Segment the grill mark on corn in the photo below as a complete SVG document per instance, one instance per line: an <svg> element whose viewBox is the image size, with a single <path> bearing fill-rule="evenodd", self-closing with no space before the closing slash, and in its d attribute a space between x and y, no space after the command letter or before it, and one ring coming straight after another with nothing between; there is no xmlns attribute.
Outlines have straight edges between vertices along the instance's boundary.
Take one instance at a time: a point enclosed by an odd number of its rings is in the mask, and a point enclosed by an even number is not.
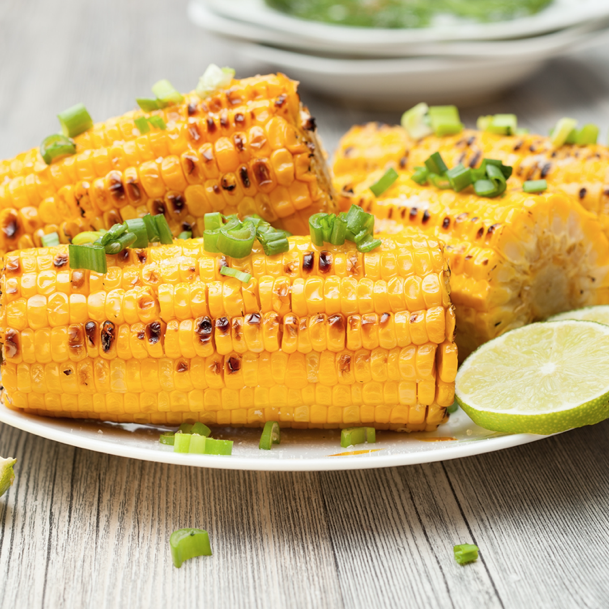
<svg viewBox="0 0 609 609"><path fill-rule="evenodd" d="M141 198L141 191L138 183L136 179L132 176L128 176L126 179L126 186L131 198L136 201L139 201Z"/></svg>
<svg viewBox="0 0 609 609"><path fill-rule="evenodd" d="M289 338L293 339L297 338L298 332L298 318L294 315L287 315L284 319L284 325L285 331Z"/></svg>
<svg viewBox="0 0 609 609"><path fill-rule="evenodd" d="M272 182L269 169L265 161L260 159L256 159L252 164L252 169L256 180L259 186L262 187L272 184Z"/></svg>
<svg viewBox="0 0 609 609"><path fill-rule="evenodd" d="M476 239L480 239L483 236L484 232L484 227L482 227L477 231L476 238Z"/></svg>
<svg viewBox="0 0 609 609"><path fill-rule="evenodd" d="M425 224L428 222L431 216L428 210L425 210L422 217L422 223Z"/></svg>
<svg viewBox="0 0 609 609"><path fill-rule="evenodd" d="M4 339L4 353L6 358L13 358L18 356L19 352L19 333L15 330L11 328L7 328L5 332Z"/></svg>
<svg viewBox="0 0 609 609"><path fill-rule="evenodd" d="M124 262L126 262L129 258L129 249L127 248L123 250L117 255L119 261Z"/></svg>
<svg viewBox="0 0 609 609"><path fill-rule="evenodd" d="M469 162L469 166L470 168L474 168L480 159L482 152L481 150L477 150L472 157Z"/></svg>
<svg viewBox="0 0 609 609"><path fill-rule="evenodd" d="M412 222L415 218L416 219L418 212L418 208L416 207L412 207L410 210L409 214L409 218Z"/></svg>
<svg viewBox="0 0 609 609"><path fill-rule="evenodd" d="M152 203L153 211L153 215L162 214L164 215L166 212L166 207L164 201L160 199L155 199Z"/></svg>
<svg viewBox="0 0 609 609"><path fill-rule="evenodd" d="M187 372L189 369L188 363L187 362L183 360L179 360L176 365L176 372L179 373Z"/></svg>
<svg viewBox="0 0 609 609"><path fill-rule="evenodd" d="M347 354L344 354L339 357L338 361L339 371L342 375L349 374L351 369L351 356Z"/></svg>
<svg viewBox="0 0 609 609"><path fill-rule="evenodd" d="M261 317L259 313L251 313L246 316L245 321L248 325L256 326L258 325L259 326L261 322Z"/></svg>
<svg viewBox="0 0 609 609"><path fill-rule="evenodd" d="M345 322L342 314L333 314L328 317L328 325L330 332L333 332L337 334L342 334L345 330Z"/></svg>
<svg viewBox="0 0 609 609"><path fill-rule="evenodd" d="M578 194L580 199L580 200L584 199L587 193L587 189L584 187L580 189Z"/></svg>
<svg viewBox="0 0 609 609"><path fill-rule="evenodd" d="M319 255L319 270L320 274L326 274L330 272L332 265L333 260L331 252L326 251L322 251Z"/></svg>
<svg viewBox="0 0 609 609"><path fill-rule="evenodd" d="M188 133L190 137L193 142L197 142L201 139L201 135L200 130L197 124L193 122L189 124L188 129Z"/></svg>
<svg viewBox="0 0 609 609"><path fill-rule="evenodd" d="M448 229L450 226L450 219L448 216L444 218L442 222L442 228L444 229Z"/></svg>
<svg viewBox="0 0 609 609"><path fill-rule="evenodd" d="M207 117L206 121L207 131L208 133L212 134L216 132L217 128L217 127L212 117Z"/></svg>
<svg viewBox="0 0 609 609"><path fill-rule="evenodd" d="M229 374L234 374L239 372L241 368L241 358L237 356L230 356L227 361L227 370Z"/></svg>
<svg viewBox="0 0 609 609"><path fill-rule="evenodd" d="M198 317L195 321L195 332L201 345L206 345L210 343L212 339L213 329L213 325L211 320L209 316Z"/></svg>
<svg viewBox="0 0 609 609"><path fill-rule="evenodd" d="M112 171L107 175L108 183L108 187L109 191L112 196L116 201L120 201L124 200L126 195L121 173L117 171Z"/></svg>
<svg viewBox="0 0 609 609"><path fill-rule="evenodd" d="M234 117L235 126L240 127L241 127L246 124L245 123L245 118L243 114L241 113L236 113Z"/></svg>
<svg viewBox="0 0 609 609"><path fill-rule="evenodd" d="M230 324L228 318L224 317L219 317L221 318L216 319L215 324L216 329L221 335L225 336L229 334L230 330Z"/></svg>
<svg viewBox="0 0 609 609"><path fill-rule="evenodd" d="M306 252L303 257L302 269L304 273L309 273L313 270L314 266L314 252Z"/></svg>
<svg viewBox="0 0 609 609"><path fill-rule="evenodd" d="M74 289L79 289L83 287L85 282L85 272L78 270L73 270L71 278L71 284Z"/></svg>
<svg viewBox="0 0 609 609"><path fill-rule="evenodd" d="M53 263L56 268L60 268L67 265L69 261L69 257L68 254L64 253L60 253L55 256Z"/></svg>
<svg viewBox="0 0 609 609"><path fill-rule="evenodd" d="M6 260L5 265L5 272L8 274L15 274L19 273L21 268L20 259L18 256L8 256L4 259Z"/></svg>
<svg viewBox="0 0 609 609"><path fill-rule="evenodd" d="M304 121L302 126L305 131L315 131L316 129L316 121L314 117L310 116Z"/></svg>
<svg viewBox="0 0 609 609"><path fill-rule="evenodd" d="M173 208L174 214L178 215L182 213L186 204L184 197L179 194L171 193L167 195L167 197Z"/></svg>
<svg viewBox="0 0 609 609"><path fill-rule="evenodd" d="M380 319L379 323L382 328L386 327L389 322L390 318L390 314L385 312L386 313L382 313Z"/></svg>
<svg viewBox="0 0 609 609"><path fill-rule="evenodd" d="M199 159L195 156L190 154L184 154L183 157L185 163L187 175L191 175L195 170Z"/></svg>
<svg viewBox="0 0 609 609"><path fill-rule="evenodd" d="M245 188L249 188L251 184L249 176L247 167L244 165L239 168L239 176L244 187Z"/></svg>
<svg viewBox="0 0 609 609"><path fill-rule="evenodd" d="M161 323L158 321L153 321L146 325L145 330L147 340L149 344L154 345L161 341L162 329Z"/></svg>
<svg viewBox="0 0 609 609"><path fill-rule="evenodd" d="M228 114L226 110L222 110L220 114L220 123L221 127L225 129L229 127Z"/></svg>
<svg viewBox="0 0 609 609"><path fill-rule="evenodd" d="M275 106L280 108L284 106L287 100L287 96L286 94L282 94L278 97L277 97L274 103Z"/></svg>
<svg viewBox="0 0 609 609"><path fill-rule="evenodd" d="M231 192L236 189L236 182L234 174L227 174L222 177L221 183L222 189Z"/></svg>
<svg viewBox="0 0 609 609"><path fill-rule="evenodd" d="M100 335L100 341L102 349L105 353L109 352L116 337L115 334L115 326L113 322L107 320L102 323Z"/></svg>
<svg viewBox="0 0 609 609"><path fill-rule="evenodd" d="M542 167L540 174L540 176L542 179L546 177L550 171L553 165L549 162Z"/></svg>
<svg viewBox="0 0 609 609"><path fill-rule="evenodd" d="M135 251L137 259L141 264L145 264L147 261L147 251L144 249L136 249Z"/></svg>
<svg viewBox="0 0 609 609"><path fill-rule="evenodd" d="M19 228L19 224L15 212L12 212L7 218L2 227L2 230L5 236L9 239L13 238L17 235Z"/></svg>
<svg viewBox="0 0 609 609"><path fill-rule="evenodd" d="M243 338L243 331L242 327L243 323L241 318L233 318L231 321L232 330L232 334L233 340L237 342L241 342Z"/></svg>
<svg viewBox="0 0 609 609"><path fill-rule="evenodd" d="M245 148L245 142L244 137L240 134L238 133L233 136L233 140L235 147L239 152L243 152Z"/></svg>
<svg viewBox="0 0 609 609"><path fill-rule="evenodd" d="M90 321L85 324L85 332L86 338L90 347L95 347L96 343L97 327L98 329L97 322Z"/></svg>
<svg viewBox="0 0 609 609"><path fill-rule="evenodd" d="M197 106L195 102L190 102L187 107L187 112L188 116L192 116L196 114L197 112Z"/></svg>

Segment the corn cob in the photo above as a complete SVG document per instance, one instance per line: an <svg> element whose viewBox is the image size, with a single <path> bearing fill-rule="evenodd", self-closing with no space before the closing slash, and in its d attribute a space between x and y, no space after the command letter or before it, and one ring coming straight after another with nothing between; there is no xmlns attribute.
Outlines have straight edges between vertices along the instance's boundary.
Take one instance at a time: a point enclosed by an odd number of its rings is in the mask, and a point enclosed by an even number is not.
<svg viewBox="0 0 609 609"><path fill-rule="evenodd" d="M295 83L281 74L233 81L228 88L203 101L195 94L186 95L184 103L153 112L165 121L167 128L141 135L133 121L144 113L136 111L97 125L75 138L77 154L47 166L36 148L0 164L0 252L42 245L41 238L46 233L57 231L63 244L81 230L107 228L117 222L151 213L164 213L175 235L187 229L202 235L204 214L213 211L245 215L254 213L293 233L308 233L308 215L321 211L334 211L330 181L321 146L316 136L314 120L300 103Z"/></svg>
<svg viewBox="0 0 609 609"><path fill-rule="evenodd" d="M407 227L421 230L430 237L443 241L451 272L451 292L457 318L456 340L462 359L481 344L509 330L565 310L609 302L609 243L593 216L563 194L528 195L519 188L510 188L502 198L488 199L474 195L419 187L403 173L390 189L377 198L367 188L383 174L382 170L369 175L367 181L356 186L353 193L343 192L339 198L343 207L355 203L376 215L378 229L387 232L398 232Z"/></svg>
<svg viewBox="0 0 609 609"><path fill-rule="evenodd" d="M440 243L421 236L388 238L373 253L361 254L350 244L317 249L307 237L290 237L290 251L267 258L257 244L249 257L239 260L204 253L201 238L108 256L108 274L70 269L66 246L23 250L6 255L2 281L3 383L11 407L42 415L175 425L193 418L212 425L262 426L268 420L278 420L282 426L331 428L370 423L381 429L432 430L445 419L445 408L452 404L457 363L454 314L450 300L447 268ZM219 273L224 264L253 275L247 284Z"/></svg>
<svg viewBox="0 0 609 609"><path fill-rule="evenodd" d="M418 141L411 140L402 127L372 123L353 127L341 140L334 164L334 171L339 187L349 188L366 178L371 171L391 166L411 174L415 166L421 166L432 153L439 151L450 168L462 162L465 166L478 167L484 157L502 160L504 164L514 167L512 183L521 183L528 180L545 179L554 190L565 194L597 216L605 234L609 237L609 148L601 145L578 146L566 144L554 150L549 138L537 135L502 136L475 130L466 130L456 135L440 137L430 136Z"/></svg>

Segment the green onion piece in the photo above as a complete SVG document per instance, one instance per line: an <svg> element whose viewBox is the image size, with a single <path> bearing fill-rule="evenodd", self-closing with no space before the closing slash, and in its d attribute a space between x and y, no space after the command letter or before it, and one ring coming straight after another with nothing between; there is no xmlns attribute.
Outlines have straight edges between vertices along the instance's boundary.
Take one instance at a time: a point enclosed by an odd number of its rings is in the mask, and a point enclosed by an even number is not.
<svg viewBox="0 0 609 609"><path fill-rule="evenodd" d="M213 212L211 213L206 213L204 217L204 226L205 230L213 230L221 228L223 225L222 219L222 215L218 212Z"/></svg>
<svg viewBox="0 0 609 609"><path fill-rule="evenodd" d="M393 184L399 177L397 172L393 168L389 168L385 173L379 180L370 186L370 189L376 197L380 196L382 194L393 185Z"/></svg>
<svg viewBox="0 0 609 609"><path fill-rule="evenodd" d="M485 179L474 181L474 188L475 192L478 196L489 197L493 197L497 195L496 185L491 180Z"/></svg>
<svg viewBox="0 0 609 609"><path fill-rule="evenodd" d="M341 431L341 447L345 448L351 446L362 444L366 442L371 443L375 443L376 441L375 429L368 427L359 427L357 428L346 428Z"/></svg>
<svg viewBox="0 0 609 609"><path fill-rule="evenodd" d="M72 138L90 129L94 125L91 117L83 104L79 103L58 114L58 117L64 136Z"/></svg>
<svg viewBox="0 0 609 609"><path fill-rule="evenodd" d="M488 115L484 116L480 116L478 117L476 125L478 130L482 131L486 131L492 122L493 118L493 115Z"/></svg>
<svg viewBox="0 0 609 609"><path fill-rule="evenodd" d="M466 168L460 162L458 165L451 169L446 174L451 186L455 192L460 192L472 184L472 173L470 168Z"/></svg>
<svg viewBox="0 0 609 609"><path fill-rule="evenodd" d="M460 544L454 546L454 558L458 564L463 565L473 562L477 560L479 555L479 549L476 545L470 544Z"/></svg>
<svg viewBox="0 0 609 609"><path fill-rule="evenodd" d="M223 440L218 440L207 438L205 448L205 454L220 455L231 455L232 453L233 441Z"/></svg>
<svg viewBox="0 0 609 609"><path fill-rule="evenodd" d="M192 231L182 231L178 236L177 238L180 239L185 240L192 239Z"/></svg>
<svg viewBox="0 0 609 609"><path fill-rule="evenodd" d="M133 246L137 238L135 234L131 232L126 232L117 239L118 240L113 241L105 246L105 250L107 254L112 255L117 254L129 247Z"/></svg>
<svg viewBox="0 0 609 609"><path fill-rule="evenodd" d="M141 110L145 112L151 112L162 108L161 103L160 105L159 100L155 99L137 98L136 101Z"/></svg>
<svg viewBox="0 0 609 609"><path fill-rule="evenodd" d="M263 223L268 224L259 216L255 214L251 215L245 216L245 220L252 222L257 228Z"/></svg>
<svg viewBox="0 0 609 609"><path fill-rule="evenodd" d="M550 140L553 147L557 148L565 144L571 133L577 127L577 120L569 118L561 118L557 123L551 134Z"/></svg>
<svg viewBox="0 0 609 609"><path fill-rule="evenodd" d="M576 132L575 140L575 144L580 145L592 145L597 143L599 132L599 126L592 124L586 124L580 129Z"/></svg>
<svg viewBox="0 0 609 609"><path fill-rule="evenodd" d="M273 444L280 444L280 430L279 423L275 421L269 421L265 424L260 440L259 445L259 449L266 450L271 450Z"/></svg>
<svg viewBox="0 0 609 609"><path fill-rule="evenodd" d="M194 423L182 423L179 427L178 432L188 434L192 433L192 428L193 430Z"/></svg>
<svg viewBox="0 0 609 609"><path fill-rule="evenodd" d="M77 245L69 244L69 260L71 269L87 269L99 273L105 274L107 271L107 266L105 250L103 246L92 244Z"/></svg>
<svg viewBox="0 0 609 609"><path fill-rule="evenodd" d="M525 135L529 134L529 129L527 128L517 128L515 131L515 135L522 136L520 135Z"/></svg>
<svg viewBox="0 0 609 609"><path fill-rule="evenodd" d="M160 236L158 232L157 226L153 216L149 213L142 217L142 219L146 227L148 238L149 243L154 242L160 242Z"/></svg>
<svg viewBox="0 0 609 609"><path fill-rule="evenodd" d="M176 568L180 568L184 561L199 556L211 556L212 552L207 531L200 529L190 528L186 528L175 531L170 538L170 545L173 562Z"/></svg>
<svg viewBox="0 0 609 609"><path fill-rule="evenodd" d="M87 243L93 243L102 236L102 233L97 231L85 231L78 234L72 238L72 244L77 245L81 245Z"/></svg>
<svg viewBox="0 0 609 609"><path fill-rule="evenodd" d="M40 154L47 165L50 165L54 161L59 160L65 157L73 155L76 153L76 145L71 139L59 134L53 134L53 135L46 137L41 144L40 149Z"/></svg>
<svg viewBox="0 0 609 609"><path fill-rule="evenodd" d="M194 433L190 435L190 439L189 448L188 452L192 454L205 454L205 449L207 437Z"/></svg>
<svg viewBox="0 0 609 609"><path fill-rule="evenodd" d="M152 217L156 224L157 231L159 235L159 239L161 244L173 244L173 235L165 217L163 214L158 214Z"/></svg>
<svg viewBox="0 0 609 609"><path fill-rule="evenodd" d="M204 244L204 251L208 253L219 253L219 250L217 246L217 242L220 232L219 228L214 230L206 230L203 232Z"/></svg>
<svg viewBox="0 0 609 609"><path fill-rule="evenodd" d="M179 432L174 435L174 452L181 453L188 453L190 445L192 434L188 433Z"/></svg>
<svg viewBox="0 0 609 609"><path fill-rule="evenodd" d="M17 460L9 458L4 459L0 456L0 497L5 494L8 489L12 486L14 482L15 476L13 468Z"/></svg>
<svg viewBox="0 0 609 609"><path fill-rule="evenodd" d="M448 407L446 411L448 414L452 414L458 410L458 403L455 401L452 405Z"/></svg>
<svg viewBox="0 0 609 609"><path fill-rule="evenodd" d="M153 115L155 116L152 116L147 119L150 124L156 127L161 130L166 130L166 124L164 120L159 116L157 115Z"/></svg>
<svg viewBox="0 0 609 609"><path fill-rule="evenodd" d="M53 233L45 234L42 238L42 243L43 247L49 247L56 246L60 245L59 236L57 232L51 232Z"/></svg>
<svg viewBox="0 0 609 609"><path fill-rule="evenodd" d="M484 172L485 175L487 175L487 167L492 165L500 169L502 173L506 180L512 175L513 167L504 165L502 161L494 159L488 159L484 158L482 162L480 167Z"/></svg>
<svg viewBox="0 0 609 609"><path fill-rule="evenodd" d="M235 70L227 67L221 68L214 64L210 64L200 79L195 91L200 98L205 99L219 89L226 87L230 84L235 74Z"/></svg>
<svg viewBox="0 0 609 609"><path fill-rule="evenodd" d="M142 218L135 218L133 219L129 219L125 221L128 231L136 235L136 239L131 247L138 248L146 248L149 244L148 233L146 224Z"/></svg>
<svg viewBox="0 0 609 609"><path fill-rule="evenodd" d="M276 255L282 253L289 252L289 242L286 237L282 237L275 240L271 241L262 242L262 244L265 255L270 256Z"/></svg>
<svg viewBox="0 0 609 609"><path fill-rule="evenodd" d="M101 243L104 246L114 241L127 231L127 227L125 223L116 223L102 236Z"/></svg>
<svg viewBox="0 0 609 609"><path fill-rule="evenodd" d="M429 109L429 120L432 128L436 136L442 136L460 133L463 129L463 125L460 120L459 114L457 106L431 106Z"/></svg>
<svg viewBox="0 0 609 609"><path fill-rule="evenodd" d="M496 192L494 196L497 196L503 193L506 189L506 179L503 172L501 168L495 165L491 164L486 166L487 177L495 184Z"/></svg>
<svg viewBox="0 0 609 609"><path fill-rule="evenodd" d="M424 162L426 167L430 173L441 175L447 172L448 169L439 152L435 152Z"/></svg>
<svg viewBox="0 0 609 609"><path fill-rule="evenodd" d="M499 135L515 135L517 128L517 118L515 114L497 114L490 117L481 117L478 120L478 126L481 122L486 125L482 130ZM490 118L490 122L486 122L488 118Z"/></svg>
<svg viewBox="0 0 609 609"><path fill-rule="evenodd" d="M414 181L420 185L425 185L428 183L429 171L426 167L415 167L415 171L411 178Z"/></svg>
<svg viewBox="0 0 609 609"><path fill-rule="evenodd" d="M192 425L191 429L191 433L196 434L207 437L211 434L211 429L201 422L197 422Z"/></svg>
<svg viewBox="0 0 609 609"><path fill-rule="evenodd" d="M251 274L240 271L231 267L227 267L223 266L220 271L221 274L226 276L233 277L244 283L248 284L251 278Z"/></svg>
<svg viewBox="0 0 609 609"><path fill-rule="evenodd" d="M310 216L309 221L309 225L311 240L313 244L320 247L324 245L323 232L322 220L329 214L323 213L317 213Z"/></svg>
<svg viewBox="0 0 609 609"><path fill-rule="evenodd" d="M168 445L174 445L175 435L175 433L171 432L166 432L161 434L159 440L161 444Z"/></svg>
<svg viewBox="0 0 609 609"><path fill-rule="evenodd" d="M367 253L378 247L382 244L381 240L372 236L373 235L369 235L363 240L357 244L357 250L363 253Z"/></svg>
<svg viewBox="0 0 609 609"><path fill-rule="evenodd" d="M139 117L134 120L135 125L139 131L142 135L147 133L150 131L150 127L148 121L146 117Z"/></svg>
<svg viewBox="0 0 609 609"><path fill-rule="evenodd" d="M230 222L219 230L219 235L216 244L219 251L228 256L239 259L247 256L251 253L256 236L256 228L253 223L248 222L233 224L234 228L229 228Z"/></svg>
<svg viewBox="0 0 609 609"><path fill-rule="evenodd" d="M546 179L540 180L525 181L523 185L523 191L529 193L533 193L542 192L546 190L548 186Z"/></svg>
<svg viewBox="0 0 609 609"><path fill-rule="evenodd" d="M433 130L429 124L428 115L429 108L427 104L423 103L419 103L404 113L401 118L401 124L411 138L418 140L423 138L433 133Z"/></svg>
<svg viewBox="0 0 609 609"><path fill-rule="evenodd" d="M429 178L430 182L436 187L440 189L451 189L451 183L446 174L440 175L434 173L430 173Z"/></svg>
<svg viewBox="0 0 609 609"><path fill-rule="evenodd" d="M344 244L346 238L347 228L347 223L345 219L341 217L337 216L333 216L334 219L332 232L329 240L331 244L336 245L340 245Z"/></svg>
<svg viewBox="0 0 609 609"><path fill-rule="evenodd" d="M152 90L158 100L163 104L170 104L181 103L185 98L178 92L168 80L164 79L159 81L152 86Z"/></svg>
<svg viewBox="0 0 609 609"><path fill-rule="evenodd" d="M374 217L366 212L360 207L352 204L346 215L347 227L348 230L355 235L359 233L369 225L369 220L370 216L374 222Z"/></svg>

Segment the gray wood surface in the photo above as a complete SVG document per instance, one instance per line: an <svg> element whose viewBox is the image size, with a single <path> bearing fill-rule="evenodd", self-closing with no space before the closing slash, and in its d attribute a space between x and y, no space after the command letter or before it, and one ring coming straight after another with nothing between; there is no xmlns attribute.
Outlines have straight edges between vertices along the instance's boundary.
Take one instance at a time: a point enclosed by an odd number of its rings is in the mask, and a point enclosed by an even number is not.
<svg viewBox="0 0 609 609"><path fill-rule="evenodd" d="M609 606L609 426L608 422L521 447L478 457L428 465L356 472L279 474L220 471L154 464L113 457L61 445L0 425L0 455L18 457L16 484L0 502L0 608L61 607L225 607L231 609L257 607L410 607L597 608ZM123 113L157 78L168 77L181 89L191 88L208 62L245 66L230 45L207 36L187 21L185 0L1 0L0 5L0 157L8 157L39 142L42 136L56 129L55 111L82 100L97 118ZM563 114L598 123L609 126L609 73L606 67L606 46L552 61L544 71L498 101L461 112L468 122L482 112L515 111L527 126L544 131ZM323 100L304 90L329 151L352 123L373 119L397 121L398 114L364 112ZM209 529L215 556L185 563L180 571L172 567L168 545L170 532L186 525ZM479 562L460 568L452 559L453 544L474 542L482 549Z"/></svg>

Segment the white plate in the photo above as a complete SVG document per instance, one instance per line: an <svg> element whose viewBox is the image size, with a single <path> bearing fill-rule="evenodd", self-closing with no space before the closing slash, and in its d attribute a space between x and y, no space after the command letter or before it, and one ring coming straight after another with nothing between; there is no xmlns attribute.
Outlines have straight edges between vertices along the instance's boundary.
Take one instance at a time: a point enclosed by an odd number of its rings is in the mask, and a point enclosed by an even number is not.
<svg viewBox="0 0 609 609"><path fill-rule="evenodd" d="M232 456L175 454L170 446L160 445L159 432L169 429L137 425L90 422L71 419L53 419L24 414L10 409L0 402L0 421L45 438L81 448L114 455L155 462L213 468L261 471L317 471L363 469L426 463L482 454L529 443L547 437L527 434L510 435L491 432L476 426L463 411L459 410L437 432L412 434L378 431L376 444L366 444L345 449L340 447L340 432L336 430L282 430L281 444L268 451L258 450L260 429L221 428L212 430L213 437L234 440ZM362 454L351 454L361 450Z"/></svg>
<svg viewBox="0 0 609 609"><path fill-rule="evenodd" d="M447 42L426 42L413 45L396 44L379 47L363 47L357 43L340 45L334 39L311 42L306 36L297 36L251 23L232 19L215 12L200 0L191 0L188 6L189 17L194 23L211 32L232 38L300 51L311 52L315 55L344 55L375 57L423 57L438 56L479 58L488 57L526 56L540 53L551 54L564 50L580 40L587 34L603 28L607 23L607 19L568 28L547 34L518 40Z"/></svg>
<svg viewBox="0 0 609 609"><path fill-rule="evenodd" d="M547 8L535 15L497 23L455 23L445 22L429 28L403 29L360 28L332 25L295 18L273 10L267 7L263 0L197 0L204 3L217 13L234 20L254 24L315 42L335 42L338 46L353 45L360 49L367 47L383 47L389 45L410 45L419 43L455 40L488 40L534 36L548 32L604 18L609 16L609 2L605 0L556 0Z"/></svg>

